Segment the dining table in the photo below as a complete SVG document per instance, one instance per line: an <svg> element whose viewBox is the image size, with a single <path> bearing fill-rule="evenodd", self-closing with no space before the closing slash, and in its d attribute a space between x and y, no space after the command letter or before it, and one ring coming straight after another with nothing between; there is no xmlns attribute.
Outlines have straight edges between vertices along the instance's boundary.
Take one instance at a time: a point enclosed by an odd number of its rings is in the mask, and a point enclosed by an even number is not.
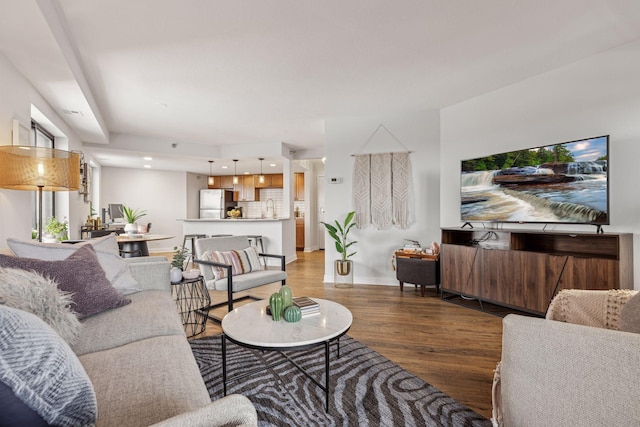
<svg viewBox="0 0 640 427"><path fill-rule="evenodd" d="M123 233L116 237L120 250L120 255L125 258L145 256L149 256L148 243L150 241L171 239L176 236L171 235L146 233L142 234L131 234Z"/></svg>

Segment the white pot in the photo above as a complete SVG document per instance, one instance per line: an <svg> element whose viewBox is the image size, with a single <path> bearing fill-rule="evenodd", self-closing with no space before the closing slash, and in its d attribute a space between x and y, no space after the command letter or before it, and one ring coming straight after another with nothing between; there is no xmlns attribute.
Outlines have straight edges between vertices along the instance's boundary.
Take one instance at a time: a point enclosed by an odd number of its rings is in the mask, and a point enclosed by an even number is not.
<svg viewBox="0 0 640 427"><path fill-rule="evenodd" d="M50 234L43 234L42 238L42 242L45 243L59 243L59 241L57 237Z"/></svg>
<svg viewBox="0 0 640 427"><path fill-rule="evenodd" d="M124 228L124 231L128 234L133 234L137 233L137 230L138 228L136 223L127 223Z"/></svg>
<svg viewBox="0 0 640 427"><path fill-rule="evenodd" d="M177 267L172 267L170 271L170 279L172 283L177 283L181 281L182 279L182 270Z"/></svg>

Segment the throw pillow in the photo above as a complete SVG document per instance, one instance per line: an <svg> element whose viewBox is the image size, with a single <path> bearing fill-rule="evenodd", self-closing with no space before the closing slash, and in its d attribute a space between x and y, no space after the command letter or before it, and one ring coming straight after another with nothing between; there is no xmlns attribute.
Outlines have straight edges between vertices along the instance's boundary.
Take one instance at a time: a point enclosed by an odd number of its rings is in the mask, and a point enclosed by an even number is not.
<svg viewBox="0 0 640 427"><path fill-rule="evenodd" d="M100 264L105 271L108 279L113 285L117 289L124 295L141 291L139 284L132 275L125 260L120 257L119 248L115 235L111 234L103 237L76 244L54 244L42 243L34 241L23 241L11 238L7 239L7 243L16 256L33 258L52 261L61 260L65 259L81 247L85 245L91 245L96 251Z"/></svg>
<svg viewBox="0 0 640 427"><path fill-rule="evenodd" d="M263 270L263 267L260 261L256 248L252 246L245 249L236 251L240 260L242 265L243 273L250 273L250 272Z"/></svg>
<svg viewBox="0 0 640 427"><path fill-rule="evenodd" d="M245 274L253 271L264 270L260 262L257 251L254 247L249 247L241 250L221 251L207 251L203 253L202 258L208 261L220 263L232 266L232 275L236 275ZM211 266L216 281L227 277L227 269L223 267Z"/></svg>
<svg viewBox="0 0 640 427"><path fill-rule="evenodd" d="M95 424L97 416L97 401L91 382L80 362L68 345L43 321L31 313L0 305L0 367L0 381L13 390L14 395L51 425L75 425L82 426Z"/></svg>
<svg viewBox="0 0 640 427"><path fill-rule="evenodd" d="M0 267L18 268L26 270L33 270L56 281L60 290L73 293L72 299L74 303L72 307L80 319L85 318L111 308L115 308L128 304L130 300L122 296L111 284L107 279L104 271L98 261L95 251L91 245L85 245L76 251L63 261L47 261L36 259L0 255Z"/></svg>
<svg viewBox="0 0 640 427"><path fill-rule="evenodd" d="M8 306L32 313L42 319L58 333L69 345L73 345L77 340L82 328L82 324L70 308L73 301L70 293L59 290L56 282L33 271L0 267L0 303Z"/></svg>
<svg viewBox="0 0 640 427"><path fill-rule="evenodd" d="M628 300L622 309L620 315L620 330L627 332L640 333L640 292L638 292Z"/></svg>

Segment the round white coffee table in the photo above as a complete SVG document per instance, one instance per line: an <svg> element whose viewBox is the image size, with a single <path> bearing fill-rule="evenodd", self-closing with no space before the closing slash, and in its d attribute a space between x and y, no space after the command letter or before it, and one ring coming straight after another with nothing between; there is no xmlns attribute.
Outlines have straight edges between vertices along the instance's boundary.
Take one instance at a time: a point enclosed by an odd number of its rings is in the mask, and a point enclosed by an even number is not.
<svg viewBox="0 0 640 427"><path fill-rule="evenodd" d="M325 350L325 383L322 384L308 374L289 357L284 355L296 367L326 393L326 411L329 406L329 346L332 341L338 341L338 358L339 356L339 338L349 330L353 320L351 312L345 307L332 301L316 298L311 298L320 305L320 313L303 317L301 321L294 323L288 323L283 319L276 322L266 312L268 301L264 300L250 303L234 309L223 318L222 323L223 389L226 397L227 376L226 357L226 340L248 348L273 351L301 350L323 345Z"/></svg>

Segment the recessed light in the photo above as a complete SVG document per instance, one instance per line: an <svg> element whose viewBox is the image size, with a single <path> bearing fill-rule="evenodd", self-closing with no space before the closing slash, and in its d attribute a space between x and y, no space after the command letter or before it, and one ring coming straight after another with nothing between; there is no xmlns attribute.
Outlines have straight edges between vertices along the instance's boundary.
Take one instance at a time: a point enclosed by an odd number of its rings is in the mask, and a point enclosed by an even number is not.
<svg viewBox="0 0 640 427"><path fill-rule="evenodd" d="M269 166L274 167L276 167L276 164L275 163L271 163L270 165L269 163Z"/></svg>
<svg viewBox="0 0 640 427"><path fill-rule="evenodd" d="M248 175L251 173L247 171L246 172L245 170L244 175Z"/></svg>
<svg viewBox="0 0 640 427"><path fill-rule="evenodd" d="M222 169L228 169L228 166L224 165L223 167L222 165Z"/></svg>
<svg viewBox="0 0 640 427"><path fill-rule="evenodd" d="M146 161L151 161L154 159L151 157L147 157L149 156L142 158Z"/></svg>
<svg viewBox="0 0 640 427"><path fill-rule="evenodd" d="M155 105L160 107L162 108L166 108L169 106L165 103L161 102L156 102Z"/></svg>
<svg viewBox="0 0 640 427"><path fill-rule="evenodd" d="M144 168L151 168L151 165L144 165Z"/></svg>

